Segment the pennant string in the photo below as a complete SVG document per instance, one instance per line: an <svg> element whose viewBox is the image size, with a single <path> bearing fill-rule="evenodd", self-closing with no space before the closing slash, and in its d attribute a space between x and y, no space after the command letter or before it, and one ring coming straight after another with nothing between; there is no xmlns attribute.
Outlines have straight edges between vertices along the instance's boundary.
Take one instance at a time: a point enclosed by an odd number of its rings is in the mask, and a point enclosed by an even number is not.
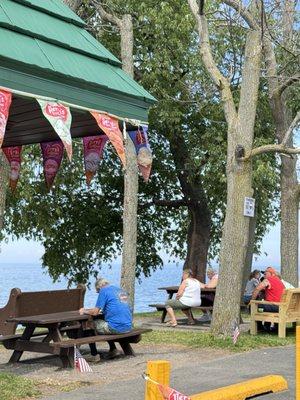
<svg viewBox="0 0 300 400"><path fill-rule="evenodd" d="M149 381L154 384L159 385L160 385L160 383L155 381L149 377L149 375L145 373L143 373L142 376L145 380Z"/></svg>

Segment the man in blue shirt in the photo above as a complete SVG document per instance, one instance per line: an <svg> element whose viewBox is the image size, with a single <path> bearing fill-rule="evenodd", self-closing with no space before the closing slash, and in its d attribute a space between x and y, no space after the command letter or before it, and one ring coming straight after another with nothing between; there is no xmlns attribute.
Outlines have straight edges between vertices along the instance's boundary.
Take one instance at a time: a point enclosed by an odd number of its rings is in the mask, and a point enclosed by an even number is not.
<svg viewBox="0 0 300 400"><path fill-rule="evenodd" d="M116 334L128 332L132 329L132 313L128 301L128 294L122 289L112 285L105 278L101 278L96 281L95 286L96 290L99 294L95 307L89 309L81 308L79 311L80 314L88 314L94 316L102 315L105 319L96 319L94 322L98 334ZM111 356L115 356L117 352L116 346L113 342L109 342ZM96 346L90 345L92 356L98 357Z"/></svg>

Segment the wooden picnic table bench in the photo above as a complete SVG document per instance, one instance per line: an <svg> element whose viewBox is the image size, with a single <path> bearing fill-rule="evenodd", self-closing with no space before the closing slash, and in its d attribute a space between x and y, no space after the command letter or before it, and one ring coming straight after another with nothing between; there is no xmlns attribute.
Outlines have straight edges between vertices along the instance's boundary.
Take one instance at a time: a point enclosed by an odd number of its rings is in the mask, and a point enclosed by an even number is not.
<svg viewBox="0 0 300 400"><path fill-rule="evenodd" d="M300 324L300 288L295 289L287 289L284 291L280 302L276 302L260 301L253 300L250 302L251 308L251 312L250 335L257 335L257 325L258 321L263 322L278 323L278 336L283 339L286 335L286 325L289 323L293 323ZM280 311L276 312L259 311L263 305L277 305Z"/></svg>
<svg viewBox="0 0 300 400"><path fill-rule="evenodd" d="M0 333L3 341L3 336L10 335L15 335L18 323L9 323L6 321L10 318L16 318L37 315L49 314L59 312L79 310L83 306L85 290L85 285L78 285L78 287L74 289L44 291L28 292L23 292L17 288L12 289L7 304L2 308L0 308Z"/></svg>
<svg viewBox="0 0 300 400"><path fill-rule="evenodd" d="M155 307L158 311L162 311L161 319L161 323L164 323L167 313L166 309L165 304L160 303L156 303L154 304L149 304L149 307ZM179 286L170 286L166 287L161 287L157 289L166 291L168 295L168 299L170 299L178 292ZM201 291L201 298L205 298L203 297L208 294L211 295L212 299L214 298L215 293L216 289L214 288L202 288ZM209 306L200 306L202 305L195 307L191 307L191 311L195 309L195 310L208 311L212 311L213 309L213 305Z"/></svg>
<svg viewBox="0 0 300 400"><path fill-rule="evenodd" d="M62 361L63 367L69 367L73 366L74 358L74 345L86 344L100 342L115 342L119 343L125 355L134 355L134 351L131 347L130 343L137 343L141 338L141 334L151 331L151 329L134 329L127 333L115 335L98 335L95 330L93 336L86 336L87 330L90 330L93 323L93 317L86 314L80 315L78 310L83 306L83 288L63 291L33 292L22 293L19 289L13 289L8 304L1 310L4 310L2 318L6 318L5 323L2 319L2 328L0 339L6 349L14 350L9 362L18 362L24 351L34 352L58 355ZM16 334L15 332L17 325L23 325L25 328L22 334ZM54 312L48 311L51 310L51 301L53 305ZM65 339L64 334L66 333L69 338ZM40 298L43 303L38 303ZM39 314L41 310L46 312ZM74 310L67 310L72 307ZM56 304L56 298L59 304ZM33 304L32 308L29 304Z"/></svg>

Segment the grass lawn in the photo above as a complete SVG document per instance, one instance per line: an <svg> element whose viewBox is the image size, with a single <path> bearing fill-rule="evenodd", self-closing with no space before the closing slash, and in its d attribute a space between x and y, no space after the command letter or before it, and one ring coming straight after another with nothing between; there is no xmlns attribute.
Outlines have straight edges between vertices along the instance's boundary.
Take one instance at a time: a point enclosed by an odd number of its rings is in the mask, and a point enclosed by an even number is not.
<svg viewBox="0 0 300 400"><path fill-rule="evenodd" d="M0 373L0 400L14 400L28 398L32 398L37 397L41 392L36 388L36 384L32 381L26 378L21 377L11 374L4 373Z"/></svg>
<svg viewBox="0 0 300 400"><path fill-rule="evenodd" d="M233 352L241 352L267 347L275 347L295 344L295 335L292 333L283 339L279 339L276 334L260 334L252 337L249 333L242 333L239 337L237 343L234 345L231 338L215 338L209 333L205 332L185 331L181 331L174 329L154 331L143 335L142 342L145 343L170 344L178 344L191 347L206 348L212 348L227 349Z"/></svg>
<svg viewBox="0 0 300 400"><path fill-rule="evenodd" d="M231 338L214 338L209 332L191 331L184 331L168 328L165 330L155 330L142 336L142 343L172 344L176 344L188 346L190 347L227 349L233 352L240 352L253 350L266 347L275 347L295 344L295 328L287 329L287 337L284 339L279 339L277 334L267 334L263 333L253 336L248 333L241 333L236 344L234 345ZM162 312L152 312L150 313L144 313L136 314L137 317L149 318L152 317L160 317ZM243 312L242 317L245 323L249 321L249 314L244 314ZM182 317L182 314L177 313L177 315Z"/></svg>

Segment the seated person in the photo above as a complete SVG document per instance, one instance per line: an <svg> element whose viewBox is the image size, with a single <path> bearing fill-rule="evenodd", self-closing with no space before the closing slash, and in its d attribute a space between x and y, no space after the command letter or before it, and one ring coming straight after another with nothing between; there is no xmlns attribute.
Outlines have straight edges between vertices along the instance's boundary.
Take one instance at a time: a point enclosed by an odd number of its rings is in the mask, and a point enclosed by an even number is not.
<svg viewBox="0 0 300 400"><path fill-rule="evenodd" d="M188 324L192 325L196 323L195 322L191 312L190 307L200 306L201 302L201 285L204 286L198 280L192 277L192 271L185 269L182 276L182 282L180 286L176 295L176 299L168 299L165 305L167 313L170 318L170 322L167 322L167 326L173 327L177 326L177 322L174 311L180 309L188 318Z"/></svg>
<svg viewBox="0 0 300 400"><path fill-rule="evenodd" d="M252 296L253 292L260 282L260 272L259 270L255 270L249 274L249 279L247 282L243 297L243 300L245 304L249 304L249 303L252 298Z"/></svg>
<svg viewBox="0 0 300 400"><path fill-rule="evenodd" d="M218 281L218 274L214 268L208 267L207 272L208 282L202 287L206 288L216 288ZM202 305L205 306L212 306L214 302L215 293L206 293L202 295ZM212 315L210 311L204 311L203 314L199 320L201 322L210 322L212 317Z"/></svg>
<svg viewBox="0 0 300 400"><path fill-rule="evenodd" d="M271 302L280 302L282 294L285 288L281 281L278 277L275 269L269 266L264 273L264 280L258 284L253 292L251 300L256 300L260 292L264 291L264 300ZM279 310L277 305L263 304L259 307L265 311L270 312L278 312Z"/></svg>
<svg viewBox="0 0 300 400"><path fill-rule="evenodd" d="M97 316L102 315L104 319L95 319L94 324L98 334L118 334L128 332L132 329L132 312L128 302L128 296L126 292L120 288L112 285L105 278L101 278L96 281L95 286L97 293L99 293L95 307L90 309L82 308L79 311L80 314L88 314L96 317ZM91 353L94 358L90 360L95 361L100 358L95 344L90 344ZM114 357L118 352L114 343L109 341L110 350L109 355Z"/></svg>

